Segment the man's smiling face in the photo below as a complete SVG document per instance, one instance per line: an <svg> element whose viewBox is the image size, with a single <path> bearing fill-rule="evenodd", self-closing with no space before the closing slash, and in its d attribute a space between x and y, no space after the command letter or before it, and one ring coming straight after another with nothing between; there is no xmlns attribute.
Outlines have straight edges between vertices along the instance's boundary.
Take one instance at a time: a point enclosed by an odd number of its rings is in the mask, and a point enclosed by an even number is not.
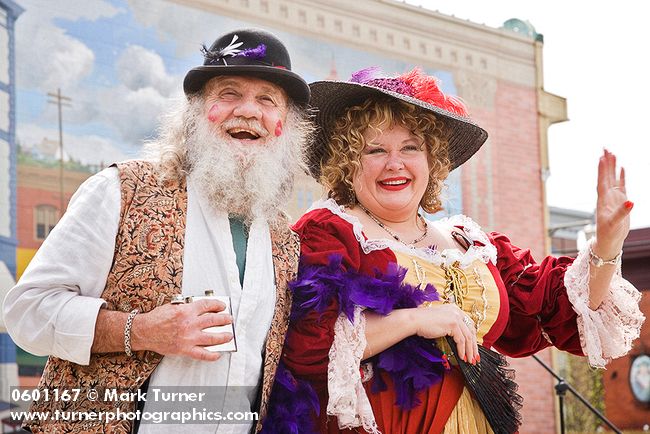
<svg viewBox="0 0 650 434"><path fill-rule="evenodd" d="M286 94L282 88L270 82L257 78L241 76L222 76L214 78L207 83L204 89L205 109L205 116L212 125L219 130L222 135L231 137L242 145L254 145L263 146L276 137L282 135L288 109L288 100Z"/></svg>

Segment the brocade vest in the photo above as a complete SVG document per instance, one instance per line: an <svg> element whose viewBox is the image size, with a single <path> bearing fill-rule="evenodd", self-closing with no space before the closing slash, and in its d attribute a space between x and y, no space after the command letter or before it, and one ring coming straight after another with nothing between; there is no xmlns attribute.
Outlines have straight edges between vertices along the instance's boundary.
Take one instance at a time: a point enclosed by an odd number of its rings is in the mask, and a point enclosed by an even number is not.
<svg viewBox="0 0 650 434"><path fill-rule="evenodd" d="M108 309L126 312L136 309L144 313L170 301L173 296L181 293L187 201L186 180L161 182L152 163L139 160L118 163L121 189L121 211L113 261L102 296ZM63 411L110 413L135 411L134 400L103 401L104 390L115 390L119 392L136 392L149 377L163 356L152 351L139 351L129 358L124 352L100 354L92 354L88 365L79 365L50 355L38 386L41 391L58 389L60 393L77 389L80 391L74 400L39 400L32 403L30 411L54 413L57 409ZM276 303L271 327L267 335L260 398L259 420L263 420L287 329L292 298L287 285L296 276L299 254L298 236L290 230L287 223L281 229L271 230L271 240L276 289ZM24 427L35 433L52 432L81 433L130 433L133 421L117 420L106 423L102 421L49 421L26 421ZM99 399L90 399L87 392L96 389Z"/></svg>

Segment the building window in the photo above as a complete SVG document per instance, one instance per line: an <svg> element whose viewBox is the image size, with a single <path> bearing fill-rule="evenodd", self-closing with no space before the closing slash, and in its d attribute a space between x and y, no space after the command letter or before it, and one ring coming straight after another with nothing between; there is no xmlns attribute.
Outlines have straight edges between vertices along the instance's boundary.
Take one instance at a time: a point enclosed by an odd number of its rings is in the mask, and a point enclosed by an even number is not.
<svg viewBox="0 0 650 434"><path fill-rule="evenodd" d="M324 17L322 15L318 15L317 18L317 25L322 28L325 24L324 21Z"/></svg>
<svg viewBox="0 0 650 434"><path fill-rule="evenodd" d="M264 13L268 13L269 11L269 5L267 0L263 0L260 2L260 6L262 10Z"/></svg>
<svg viewBox="0 0 650 434"><path fill-rule="evenodd" d="M299 19L301 23L306 23L307 19L306 18L306 11L302 10L299 10Z"/></svg>
<svg viewBox="0 0 650 434"><path fill-rule="evenodd" d="M280 8L280 13L283 18L288 18L289 13L288 12L288 7L285 5L281 5Z"/></svg>
<svg viewBox="0 0 650 434"><path fill-rule="evenodd" d="M360 37L360 27L357 25L353 25L352 29L354 37Z"/></svg>
<svg viewBox="0 0 650 434"><path fill-rule="evenodd" d="M335 24L335 30L340 33L341 33L343 29L342 24L343 23L339 20L336 20L334 24Z"/></svg>
<svg viewBox="0 0 650 434"><path fill-rule="evenodd" d="M35 208L35 222L36 226L35 228L36 238L40 240L44 240L54 227L58 220L58 212L56 207L49 205L40 205Z"/></svg>

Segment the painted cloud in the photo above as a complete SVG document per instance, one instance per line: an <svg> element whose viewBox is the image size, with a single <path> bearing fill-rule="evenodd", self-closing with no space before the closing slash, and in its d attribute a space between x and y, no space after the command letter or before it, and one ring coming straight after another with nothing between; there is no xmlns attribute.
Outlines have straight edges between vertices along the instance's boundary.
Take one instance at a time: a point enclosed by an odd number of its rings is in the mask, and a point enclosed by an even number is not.
<svg viewBox="0 0 650 434"><path fill-rule="evenodd" d="M168 103L168 99L181 93L182 76L168 73L163 58L153 50L130 42L122 45L113 43L114 34L86 35L74 27L80 23L102 24L117 35L129 26L124 21L130 12L128 6L119 8L104 0L67 0L54 2L33 0L19 1L25 10L16 23L16 40L18 103L17 135L21 145L29 149L44 141L58 140L58 117L56 107L47 103L47 93L54 93L59 87L63 94L71 98L71 105L63 108L65 155L90 164L113 161L135 154L143 140L152 136L158 119ZM100 59L90 46L111 50ZM110 63L104 59L110 54L116 61Z"/></svg>

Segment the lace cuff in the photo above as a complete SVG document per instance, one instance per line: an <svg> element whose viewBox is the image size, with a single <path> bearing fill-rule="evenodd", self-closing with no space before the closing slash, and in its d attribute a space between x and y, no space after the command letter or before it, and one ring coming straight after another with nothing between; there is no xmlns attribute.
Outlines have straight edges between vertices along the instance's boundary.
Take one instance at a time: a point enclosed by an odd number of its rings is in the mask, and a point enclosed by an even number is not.
<svg viewBox="0 0 650 434"><path fill-rule="evenodd" d="M594 311L589 306L589 250L594 241L593 238L585 248L581 250L573 264L567 268L564 281L569 299L578 315L577 323L582 349L592 367L604 368L606 364L615 358L623 356L631 349L633 340L639 337L641 326L645 318L641 312L638 305L641 295L637 289L621 276L620 263L612 278L608 293L600 306Z"/></svg>
<svg viewBox="0 0 650 434"><path fill-rule="evenodd" d="M350 429L362 426L367 433L380 434L367 396L363 386L360 371L360 365L367 342L365 336L365 317L362 313L362 308L357 306L354 312L354 323L349 321L345 313L341 313L334 324L334 338L332 346L329 352L328 379L328 387L329 399L327 407L327 415L337 416L339 429Z"/></svg>

